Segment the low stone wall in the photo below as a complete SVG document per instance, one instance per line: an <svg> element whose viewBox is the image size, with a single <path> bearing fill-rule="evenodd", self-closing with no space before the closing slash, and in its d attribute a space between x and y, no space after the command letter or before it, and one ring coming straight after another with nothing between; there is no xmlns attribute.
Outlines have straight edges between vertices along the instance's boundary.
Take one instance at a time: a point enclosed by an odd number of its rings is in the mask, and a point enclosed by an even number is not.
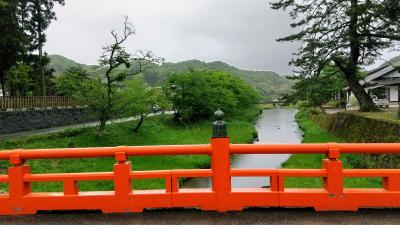
<svg viewBox="0 0 400 225"><path fill-rule="evenodd" d="M18 132L34 130L55 127L77 124L92 121L88 115L86 108L57 108L53 109L34 110L18 111L0 111L0 135L9 134Z"/></svg>
<svg viewBox="0 0 400 225"><path fill-rule="evenodd" d="M324 113L309 111L309 117L323 128L333 133L347 142L352 143L400 143L400 125L389 121L368 118L350 113L338 113L330 115ZM400 155L370 154L366 154L361 157L354 157L351 163L355 168L400 168Z"/></svg>

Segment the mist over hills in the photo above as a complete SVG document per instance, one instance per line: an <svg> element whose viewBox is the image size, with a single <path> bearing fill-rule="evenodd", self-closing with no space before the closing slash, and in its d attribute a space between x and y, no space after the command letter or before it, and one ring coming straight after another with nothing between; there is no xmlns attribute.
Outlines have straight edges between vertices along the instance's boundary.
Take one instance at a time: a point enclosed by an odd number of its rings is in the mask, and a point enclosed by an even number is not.
<svg viewBox="0 0 400 225"><path fill-rule="evenodd" d="M197 60L189 60L177 63L165 63L162 65L153 65L143 73L137 76L143 76L144 80L151 85L155 85L161 82L167 78L169 74L186 72L190 70L224 71L233 75L241 78L246 81L262 94L264 100L271 100L280 97L282 94L290 92L293 81L289 80L285 77L271 71L262 71L242 70L220 61L212 62L205 62ZM49 57L51 61L48 67L55 69L55 75L57 76L64 73L70 68L75 67L79 67L87 70L91 73L95 73L99 71L98 66L81 64L60 55L50 55ZM118 68L122 70L130 70L125 68Z"/></svg>

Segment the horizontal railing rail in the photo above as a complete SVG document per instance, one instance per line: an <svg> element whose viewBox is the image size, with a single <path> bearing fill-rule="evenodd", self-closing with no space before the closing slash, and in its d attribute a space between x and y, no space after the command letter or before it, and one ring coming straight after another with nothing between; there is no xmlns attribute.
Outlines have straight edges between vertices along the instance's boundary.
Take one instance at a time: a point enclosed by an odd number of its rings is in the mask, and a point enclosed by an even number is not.
<svg viewBox="0 0 400 225"><path fill-rule="evenodd" d="M117 152L123 153L127 156L175 155L210 155L213 153L211 145L165 145L163 146L128 146L106 147L80 148L43 149L22 150L24 149L6 150L0 151L0 160L7 160L12 156L17 156L23 159L40 159L73 158L87 158L114 157ZM251 144L231 144L229 150L229 154L317 154L332 154L333 152L339 154L400 154L400 144L387 143L343 144L329 143L327 144L259 144L255 145Z"/></svg>
<svg viewBox="0 0 400 225"><path fill-rule="evenodd" d="M312 207L319 211L334 210L356 210L362 207L400 207L400 169L343 169L340 154L400 154L400 144L344 144L340 143L316 144L296 144L244 145L230 144L229 138L211 138L211 144L203 145L155 146L126 146L95 148L44 149L24 150L20 149L0 151L0 160L8 160L11 165L7 174L0 175L0 183L8 184L8 192L0 193L0 215L33 214L40 210L100 210L105 213L120 212L139 212L147 208L199 207L203 210L215 210L221 212L233 210L241 210L246 207ZM325 154L327 158L322 160L322 169L230 168L231 156L236 154ZM40 159L45 160L71 158L93 158L95 157L113 157L116 161L112 172L61 173L41 174L31 173L28 161ZM164 156L167 155L209 155L211 160L211 169L193 169L138 171L133 171L129 156ZM344 178L359 178L357 177L378 178L382 179L382 188L344 188ZM285 180L292 177L303 178L320 178L324 186L317 188L290 188L285 185ZM241 188L232 187L231 182L232 177L265 177L265 187ZM83 181L113 181L113 191L81 191L78 183ZM136 190L133 180L161 179L166 182L163 190ZM182 178L211 178L211 188L181 188L180 183ZM34 192L30 185L37 182L62 182L63 192Z"/></svg>
<svg viewBox="0 0 400 225"><path fill-rule="evenodd" d="M46 108L69 107L84 106L85 104L81 101L77 99L72 97L60 96L23 96L19 97L9 96L0 96L0 110L15 109L25 109Z"/></svg>

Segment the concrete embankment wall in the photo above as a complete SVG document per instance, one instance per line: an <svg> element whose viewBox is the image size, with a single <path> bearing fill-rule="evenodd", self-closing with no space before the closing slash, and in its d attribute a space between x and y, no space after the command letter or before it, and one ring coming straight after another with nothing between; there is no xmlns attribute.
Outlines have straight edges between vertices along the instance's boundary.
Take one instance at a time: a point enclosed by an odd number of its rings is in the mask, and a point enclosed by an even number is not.
<svg viewBox="0 0 400 225"><path fill-rule="evenodd" d="M333 133L347 142L352 143L400 143L400 125L389 121L368 118L350 113L338 113L331 115L320 112L309 111L309 117L323 128ZM400 155L375 155L369 154L367 155L363 155L363 161L353 162L352 163L355 167L366 168L400 168Z"/></svg>
<svg viewBox="0 0 400 225"><path fill-rule="evenodd" d="M92 121L88 115L86 108L53 108L55 109L32 110L10 111L0 111L0 135L9 134L18 132L34 130L55 127L77 124Z"/></svg>

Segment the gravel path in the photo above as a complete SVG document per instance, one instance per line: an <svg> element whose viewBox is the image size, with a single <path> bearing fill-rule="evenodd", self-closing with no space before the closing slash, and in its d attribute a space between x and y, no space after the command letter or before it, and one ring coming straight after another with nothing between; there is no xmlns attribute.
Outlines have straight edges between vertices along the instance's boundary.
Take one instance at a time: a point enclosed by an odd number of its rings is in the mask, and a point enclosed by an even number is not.
<svg viewBox="0 0 400 225"><path fill-rule="evenodd" d="M278 224L308 225L311 224L339 224L354 225L352 224L373 225L400 224L400 209L361 210L357 212L316 212L311 209L250 209L243 212L215 213L217 212L203 212L195 210L155 210L137 214L133 213L129 214L111 214L107 215L95 212L83 212L43 213L33 216L5 217L0 217L0 225L11 225L23 224L32 225L106 225L141 225L145 224L158 225L204 225L208 224L217 225L226 225L230 224L245 225Z"/></svg>

